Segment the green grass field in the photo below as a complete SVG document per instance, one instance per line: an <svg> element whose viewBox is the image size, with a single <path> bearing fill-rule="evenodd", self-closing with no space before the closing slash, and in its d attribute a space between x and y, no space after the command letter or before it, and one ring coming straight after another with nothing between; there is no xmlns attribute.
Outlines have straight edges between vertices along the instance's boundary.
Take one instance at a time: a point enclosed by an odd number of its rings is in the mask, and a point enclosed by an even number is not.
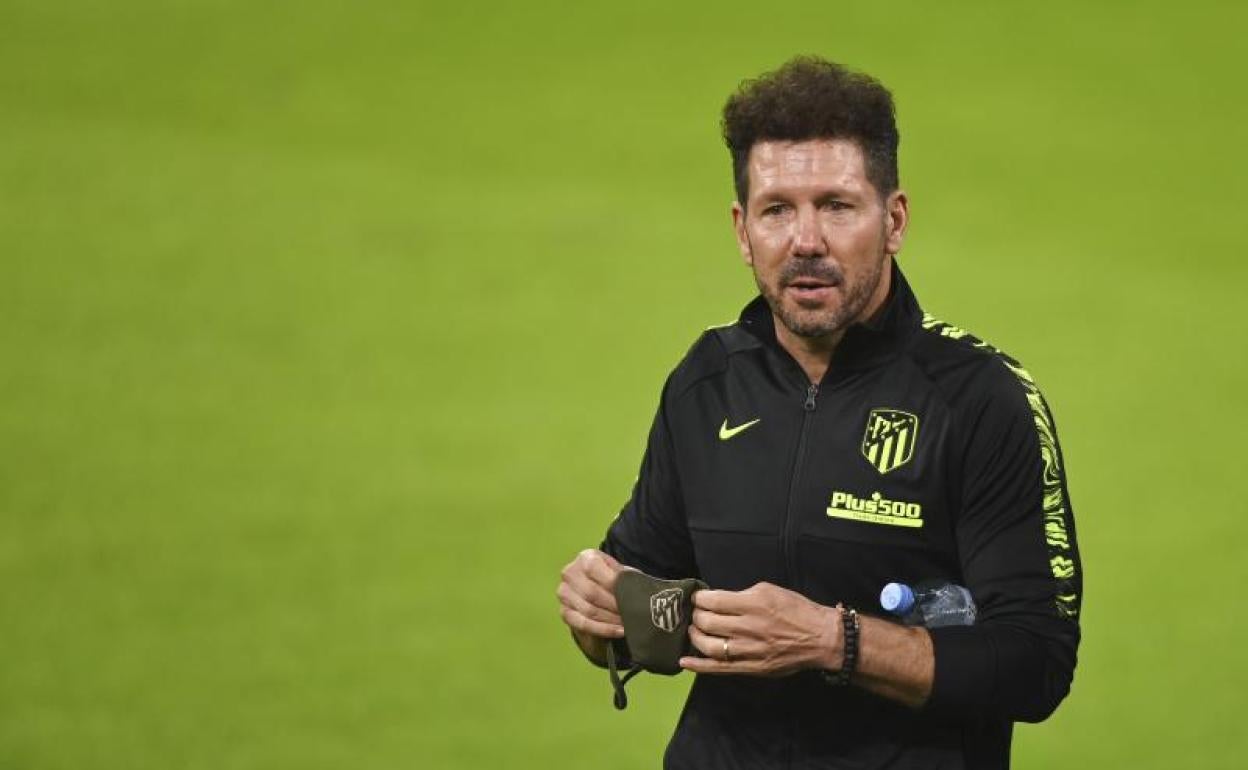
<svg viewBox="0 0 1248 770"><path fill-rule="evenodd" d="M1072 696L1049 722L1016 730L1017 768L1231 768L1243 765L1248 509L1242 489L1248 382L1240 292L1248 288L1244 225L1244 6L1227 2L1003 4L509 3L46 2L7 0L0 6L0 769L153 768L656 767L690 680L639 679L627 713L612 710L605 675L581 662L556 614L557 571L578 549L594 544L628 492L663 377L705 325L732 320L753 289L729 236L729 160L717 137L718 108L736 83L804 51L874 72L896 93L914 224L901 260L925 308L986 338L1024 362L1046 391L1061 432L1086 568L1085 638Z"/></svg>

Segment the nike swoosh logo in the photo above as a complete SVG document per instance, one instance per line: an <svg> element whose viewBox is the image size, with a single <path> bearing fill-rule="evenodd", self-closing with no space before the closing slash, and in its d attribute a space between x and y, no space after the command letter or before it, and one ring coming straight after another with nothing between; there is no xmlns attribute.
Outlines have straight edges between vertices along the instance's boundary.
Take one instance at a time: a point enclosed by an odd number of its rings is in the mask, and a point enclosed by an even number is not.
<svg viewBox="0 0 1248 770"><path fill-rule="evenodd" d="M724 441L728 440L752 426L761 421L761 417L732 428L728 427L727 419L725 418L718 435L720 440Z"/></svg>

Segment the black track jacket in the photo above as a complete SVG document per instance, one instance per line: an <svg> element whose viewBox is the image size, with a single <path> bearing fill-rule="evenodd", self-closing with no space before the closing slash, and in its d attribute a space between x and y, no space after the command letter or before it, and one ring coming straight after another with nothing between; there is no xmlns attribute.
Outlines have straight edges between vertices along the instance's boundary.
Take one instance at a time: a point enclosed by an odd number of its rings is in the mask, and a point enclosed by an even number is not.
<svg viewBox="0 0 1248 770"><path fill-rule="evenodd" d="M760 296L745 307L737 323L706 331L668 377L632 496L610 528L602 547L623 563L664 578L700 577L713 588L740 590L766 580L829 606L838 602L880 616L878 593L889 581L949 580L968 587L980 609L975 626L934 629L935 681L930 701L917 711L853 687L836 689L811 670L782 678L697 675L665 756L666 768L1007 768L1013 721L1041 721L1051 713L1069 690L1076 661L1082 581L1073 517L1053 419L1031 376L1013 359L966 332L924 314L895 263L890 298L873 323L848 329L822 382L812 387L798 365L776 342L770 310Z"/></svg>

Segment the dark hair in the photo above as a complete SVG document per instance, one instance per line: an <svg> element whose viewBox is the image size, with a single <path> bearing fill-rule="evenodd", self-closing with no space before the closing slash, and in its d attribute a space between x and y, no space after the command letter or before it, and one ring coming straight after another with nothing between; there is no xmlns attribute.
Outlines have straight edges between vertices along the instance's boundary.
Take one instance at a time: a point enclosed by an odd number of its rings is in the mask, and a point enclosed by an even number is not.
<svg viewBox="0 0 1248 770"><path fill-rule="evenodd" d="M722 120L723 137L731 154L737 200L744 206L749 195L748 156L755 143L768 140L799 141L814 139L851 139L864 151L866 175L882 198L898 188L897 155L899 140L891 94L883 85L870 76L814 56L797 56L774 71L743 82L724 106Z"/></svg>

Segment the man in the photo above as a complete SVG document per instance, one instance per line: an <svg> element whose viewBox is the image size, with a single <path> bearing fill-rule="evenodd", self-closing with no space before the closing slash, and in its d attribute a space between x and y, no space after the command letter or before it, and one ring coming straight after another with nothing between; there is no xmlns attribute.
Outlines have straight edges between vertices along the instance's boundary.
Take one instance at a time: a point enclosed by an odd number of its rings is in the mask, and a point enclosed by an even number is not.
<svg viewBox="0 0 1248 770"><path fill-rule="evenodd" d="M631 567L662 578L701 577L711 588L697 593L689 636L699 654L681 659L681 666L697 674L664 760L668 768L709 767L999 768L1008 766L1012 722L1045 720L1070 689L1079 638L1081 574L1074 526L1053 419L1031 377L1016 361L962 330L923 314L896 262L908 224L908 199L897 183L897 137L891 94L875 80L816 58L800 58L740 88L724 107L723 132L732 156L737 199L731 213L741 254L762 294L744 308L737 323L705 332L666 381L632 497L610 527L600 550L585 550L564 569L558 591L563 618L586 655L601 664L611 643L624 655L622 623L612 591L619 571ZM877 597L885 583L941 579L969 587L979 609L976 625L929 629L906 627L881 616Z"/></svg>

